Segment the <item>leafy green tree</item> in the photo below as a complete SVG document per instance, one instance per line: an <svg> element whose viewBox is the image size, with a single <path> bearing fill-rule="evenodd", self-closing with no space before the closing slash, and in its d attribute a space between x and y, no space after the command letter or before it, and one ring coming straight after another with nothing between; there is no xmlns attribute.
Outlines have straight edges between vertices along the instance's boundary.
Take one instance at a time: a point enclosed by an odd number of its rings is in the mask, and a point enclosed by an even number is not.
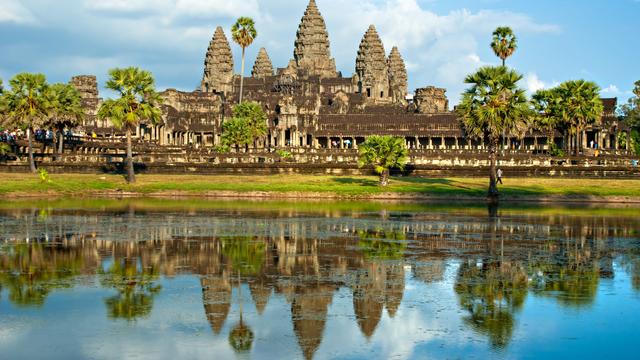
<svg viewBox="0 0 640 360"><path fill-rule="evenodd" d="M26 130L27 134L30 169L32 173L36 173L36 168L33 153L33 148L32 133L35 128L43 127L50 111L51 106L46 95L48 87L45 76L42 74L20 73L10 80L11 90L3 94L3 100L4 126L20 127Z"/></svg>
<svg viewBox="0 0 640 360"><path fill-rule="evenodd" d="M259 103L253 102L243 102L233 107L233 117L245 119L250 129L252 140L252 142L267 135L267 116Z"/></svg>
<svg viewBox="0 0 640 360"><path fill-rule="evenodd" d="M494 32L491 47L497 57L499 57L502 61L502 66L505 66L506 62L506 59L513 55L517 48L517 39L515 35L510 27L498 27Z"/></svg>
<svg viewBox="0 0 640 360"><path fill-rule="evenodd" d="M255 23L253 19L248 17L240 17L232 27L231 31L233 40L242 48L241 82L240 91L239 103L242 103L243 97L244 67L245 69L245 52L247 47L251 45L257 36L257 32L255 28Z"/></svg>
<svg viewBox="0 0 640 360"><path fill-rule="evenodd" d="M583 141L583 132L588 126L600 123L604 109L600 96L600 88L593 82L581 80L563 82L557 89L564 110L563 115L564 119L569 125L571 133L573 137L575 156L579 154Z"/></svg>
<svg viewBox="0 0 640 360"><path fill-rule="evenodd" d="M116 92L120 97L116 99L109 99L103 103L98 112L98 118L109 120L117 129L126 129L127 143L127 181L135 184L135 176L132 152L132 131L143 122L159 123L162 118L161 106L164 101L155 90L155 81L151 73L135 67L117 68L110 70L110 78L105 87Z"/></svg>
<svg viewBox="0 0 640 360"><path fill-rule="evenodd" d="M633 149L636 154L640 155L640 80L635 83L633 92L634 96L630 98L626 104L622 105L620 109L622 114L621 118L624 122L631 130L629 134L623 134L624 136L620 140L626 145L629 141L630 148Z"/></svg>
<svg viewBox="0 0 640 360"><path fill-rule="evenodd" d="M64 148L64 129L71 129L77 127L81 122L85 115L82 105L82 98L79 91L73 86L69 84L58 83L50 86L47 94L51 106L50 117L47 125L56 131L58 138L58 153L62 155Z"/></svg>
<svg viewBox="0 0 640 360"><path fill-rule="evenodd" d="M496 173L497 151L502 136L524 133L528 127L531 113L525 91L518 87L518 83L523 76L503 66L500 67L484 67L474 74L467 76L465 83L473 85L462 94L462 98L458 111L468 135L480 139L484 139L489 146L490 164L490 179L488 196L495 200L499 194L496 182Z"/></svg>
<svg viewBox="0 0 640 360"><path fill-rule="evenodd" d="M387 186L389 181L390 168L396 168L403 169L408 161L408 151L405 144L405 140L399 137L385 136L376 136L368 137L364 143L359 146L359 166L373 165L377 173L380 174L380 186Z"/></svg>
<svg viewBox="0 0 640 360"><path fill-rule="evenodd" d="M223 123L221 140L223 145L222 149L227 149L234 146L238 152L239 147L243 147L249 145L252 141L252 132L249 124L245 118L233 118Z"/></svg>

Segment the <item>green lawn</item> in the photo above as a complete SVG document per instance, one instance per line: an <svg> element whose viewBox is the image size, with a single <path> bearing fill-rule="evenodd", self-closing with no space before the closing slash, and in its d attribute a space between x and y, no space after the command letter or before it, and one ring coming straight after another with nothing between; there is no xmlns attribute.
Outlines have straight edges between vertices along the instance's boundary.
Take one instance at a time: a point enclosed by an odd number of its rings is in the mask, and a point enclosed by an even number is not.
<svg viewBox="0 0 640 360"><path fill-rule="evenodd" d="M138 175L136 185L128 185L122 176L108 175L52 174L50 183L42 183L38 176L33 174L0 174L0 194L15 195L41 195L52 194L68 196L91 196L99 193L120 191L136 193L143 195L181 192L191 194L224 191L230 191L243 193L256 191L278 193L290 192L301 193L322 193L339 196L364 198L387 193L442 196L461 196L481 198L485 196L488 180L483 178L460 178L428 179L408 177L404 178L393 178L389 187L381 189L377 184L377 177L297 175L248 176L244 175L228 176L162 175ZM507 179L499 189L505 197L536 197L550 195L581 197L598 196L623 196L640 198L640 180L621 180L523 178L519 179Z"/></svg>

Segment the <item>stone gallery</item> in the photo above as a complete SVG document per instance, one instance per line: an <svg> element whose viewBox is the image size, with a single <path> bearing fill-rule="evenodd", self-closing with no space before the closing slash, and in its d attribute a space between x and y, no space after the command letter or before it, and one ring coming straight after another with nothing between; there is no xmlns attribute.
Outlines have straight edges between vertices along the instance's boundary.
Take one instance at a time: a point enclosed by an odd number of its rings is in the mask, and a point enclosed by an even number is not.
<svg viewBox="0 0 640 360"><path fill-rule="evenodd" d="M244 99L261 103L268 116L268 135L255 146L259 148L312 148L317 149L356 148L370 135L391 135L405 137L408 149L484 149L484 142L467 138L458 116L449 107L445 89L429 86L417 89L411 95L408 90L407 70L399 49L394 46L388 54L374 25L367 29L361 41L355 60L355 73L350 77L345 77L336 68L335 60L331 57L329 36L325 22L314 0L311 0L299 24L292 58L285 68L274 68L267 49L260 49L250 77L244 78ZM165 101L163 123L154 126L140 125L136 136L163 146L191 146L199 148L214 147L221 143L222 123L231 117L232 107L239 102L241 75L234 74L234 60L229 42L222 28L218 26L209 45L204 62L204 72L200 89L186 93L169 88L161 94ZM117 136L118 132L108 123L97 119L96 114L100 104L96 78L92 76L78 76L71 81L82 93L87 114L84 127L87 132L94 132L101 137ZM587 148L589 143L597 143L600 149L618 150L618 136L625 130L615 117L616 99L603 99L605 110L602 124L585 129L582 147ZM505 139L504 148L515 150L543 151L548 148L547 135L536 131L530 131L523 137ZM556 134L558 142L562 141L562 134Z"/></svg>

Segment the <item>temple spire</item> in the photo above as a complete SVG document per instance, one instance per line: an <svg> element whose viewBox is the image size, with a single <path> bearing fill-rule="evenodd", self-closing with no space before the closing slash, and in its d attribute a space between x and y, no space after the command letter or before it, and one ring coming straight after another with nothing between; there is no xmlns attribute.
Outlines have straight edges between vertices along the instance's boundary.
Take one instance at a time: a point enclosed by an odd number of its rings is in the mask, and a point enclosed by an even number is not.
<svg viewBox="0 0 640 360"><path fill-rule="evenodd" d="M384 101L389 99L389 74L385 49L374 25L370 25L361 42L356 61L356 79L359 90L369 99L377 102Z"/></svg>
<svg viewBox="0 0 640 360"><path fill-rule="evenodd" d="M270 58L265 48L261 48L256 59L252 72L252 76L255 78L263 78L273 76L274 69Z"/></svg>
<svg viewBox="0 0 640 360"><path fill-rule="evenodd" d="M313 76L318 76L325 78L336 77L337 75L335 60L331 58L329 37L324 19L320 13L314 0L310 0L304 15L299 26L296 39L294 46L294 59L299 70Z"/></svg>
<svg viewBox="0 0 640 360"><path fill-rule="evenodd" d="M230 93L233 89L233 57L229 43L222 27L218 26L216 29L208 49L205 60L205 66L201 89L204 92L209 92Z"/></svg>
<svg viewBox="0 0 640 360"><path fill-rule="evenodd" d="M393 47L389 56L388 60L389 78L391 95L395 103L404 103L406 96L408 93L408 78L405 63L397 47Z"/></svg>

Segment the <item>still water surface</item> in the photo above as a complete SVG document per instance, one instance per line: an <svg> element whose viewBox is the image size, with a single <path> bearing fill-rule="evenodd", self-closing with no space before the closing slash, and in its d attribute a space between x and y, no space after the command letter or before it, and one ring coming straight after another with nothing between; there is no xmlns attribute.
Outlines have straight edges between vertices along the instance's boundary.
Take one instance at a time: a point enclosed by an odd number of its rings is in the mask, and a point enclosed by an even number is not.
<svg viewBox="0 0 640 360"><path fill-rule="evenodd" d="M7 359L229 359L240 358L263 359L584 358L637 358L637 340L640 334L640 217L638 208L532 207L490 208L468 204L457 207L428 204L321 203L258 203L139 200L104 200L0 204L0 358Z"/></svg>

